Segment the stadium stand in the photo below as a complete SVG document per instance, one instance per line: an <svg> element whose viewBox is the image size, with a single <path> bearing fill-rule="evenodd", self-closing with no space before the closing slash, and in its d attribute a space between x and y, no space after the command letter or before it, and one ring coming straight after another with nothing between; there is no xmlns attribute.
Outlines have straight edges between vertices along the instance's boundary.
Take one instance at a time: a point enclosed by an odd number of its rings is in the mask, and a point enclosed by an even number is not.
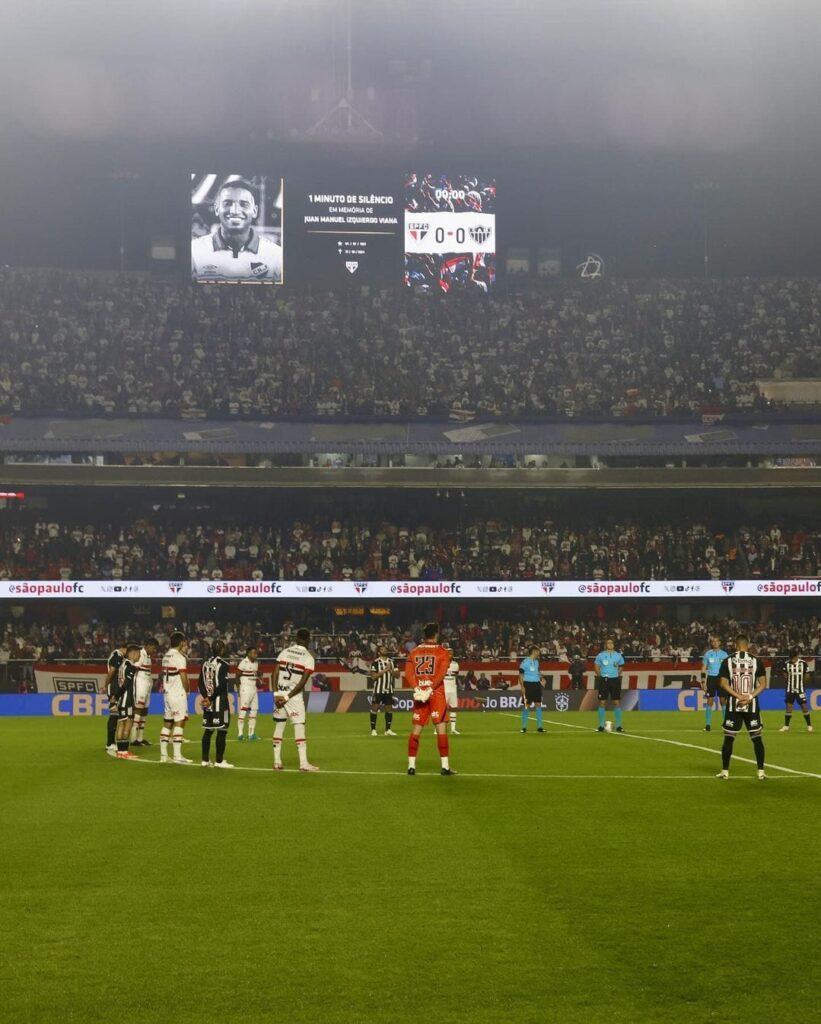
<svg viewBox="0 0 821 1024"><path fill-rule="evenodd" d="M469 414L539 417L607 416L696 417L721 411L759 412L778 408L760 392L756 380L783 381L821 376L821 282L808 280L604 281L585 288L580 281L559 281L494 296L454 295L446 299L380 291L271 296L255 290L196 289L147 277L3 269L0 273L0 415L248 418L357 415L383 418Z"/></svg>
<svg viewBox="0 0 821 1024"><path fill-rule="evenodd" d="M337 498L338 511L309 515L310 505L296 518L289 504L272 519L251 507L239 513L209 511L205 516L184 508L133 518L126 510L119 518L99 521L28 513L0 523L0 579L385 579L722 579L812 577L821 575L821 530L817 524L764 521L744 524L728 515L709 525L684 519L656 521L640 514L610 521L590 510L581 526L569 511L561 518L546 518L520 497L498 494L493 514L455 510L445 515L431 510L421 522L418 512L384 520L376 510L349 515Z"/></svg>

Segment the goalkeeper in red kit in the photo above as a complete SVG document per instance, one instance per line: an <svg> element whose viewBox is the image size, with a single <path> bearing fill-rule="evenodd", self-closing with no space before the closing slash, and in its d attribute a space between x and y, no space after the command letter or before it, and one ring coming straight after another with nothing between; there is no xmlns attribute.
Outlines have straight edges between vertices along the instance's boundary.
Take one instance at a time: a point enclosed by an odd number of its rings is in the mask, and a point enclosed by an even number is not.
<svg viewBox="0 0 821 1024"><path fill-rule="evenodd" d="M446 730L448 719L448 706L444 688L444 680L452 658L451 652L438 643L439 629L437 623L429 623L424 628L422 642L408 654L404 675L407 685L413 689L413 725L408 744L408 775L415 775L420 733L427 723L433 721L437 737L437 743L441 761L441 774L447 776L455 774L449 766L449 744Z"/></svg>

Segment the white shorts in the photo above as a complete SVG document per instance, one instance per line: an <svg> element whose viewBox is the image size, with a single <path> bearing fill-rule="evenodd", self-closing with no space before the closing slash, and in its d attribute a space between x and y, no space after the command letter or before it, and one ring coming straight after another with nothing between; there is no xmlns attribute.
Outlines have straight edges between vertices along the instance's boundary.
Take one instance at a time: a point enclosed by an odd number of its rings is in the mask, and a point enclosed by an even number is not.
<svg viewBox="0 0 821 1024"><path fill-rule="evenodd" d="M458 699L457 686L454 684L448 684L447 681L444 685L445 698L449 708L456 709L458 706Z"/></svg>
<svg viewBox="0 0 821 1024"><path fill-rule="evenodd" d="M306 718L306 708L304 700L301 694L291 699L281 708L274 707L273 717L275 721L290 721L293 725L300 724L305 724Z"/></svg>
<svg viewBox="0 0 821 1024"><path fill-rule="evenodd" d="M258 692L255 683L245 684L247 683L240 683L239 696L239 710L247 709L257 713L259 704Z"/></svg>
<svg viewBox="0 0 821 1024"><path fill-rule="evenodd" d="M188 706L187 695L183 692L177 692L164 693L164 720L179 723L184 722L188 717Z"/></svg>
<svg viewBox="0 0 821 1024"><path fill-rule="evenodd" d="M150 698L153 688L153 679L140 672L135 679L134 692L135 704L139 705L144 704L147 708L150 702Z"/></svg>

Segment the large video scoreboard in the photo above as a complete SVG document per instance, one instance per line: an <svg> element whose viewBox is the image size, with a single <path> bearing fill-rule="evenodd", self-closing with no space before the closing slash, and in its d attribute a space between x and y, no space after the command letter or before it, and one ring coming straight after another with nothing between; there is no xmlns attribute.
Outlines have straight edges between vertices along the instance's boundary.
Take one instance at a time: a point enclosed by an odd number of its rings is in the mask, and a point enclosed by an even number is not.
<svg viewBox="0 0 821 1024"><path fill-rule="evenodd" d="M422 169L399 173L357 171L292 173L272 169L241 172L198 172L190 175L191 195L190 265L192 281L208 284L331 285L342 281L384 285L401 282L417 292L445 293L461 289L492 290L496 280L496 179L477 174Z"/></svg>

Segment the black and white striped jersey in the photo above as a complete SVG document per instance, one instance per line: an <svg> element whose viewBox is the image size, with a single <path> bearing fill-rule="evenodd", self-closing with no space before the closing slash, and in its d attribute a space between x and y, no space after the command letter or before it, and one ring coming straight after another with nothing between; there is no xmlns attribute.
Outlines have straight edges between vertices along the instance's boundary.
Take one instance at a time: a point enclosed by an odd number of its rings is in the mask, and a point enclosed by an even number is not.
<svg viewBox="0 0 821 1024"><path fill-rule="evenodd" d="M728 681L733 690L740 694L750 694L754 692L759 678L766 675L764 664L759 659L745 651L734 653L720 664L719 677ZM746 712L757 713L761 710L758 697L748 703L740 703L731 694L728 698L727 712Z"/></svg>
<svg viewBox="0 0 821 1024"><path fill-rule="evenodd" d="M228 704L228 686L229 666L227 662L220 657L213 657L204 661L201 668L198 688L201 695L211 701L211 711L221 711Z"/></svg>
<svg viewBox="0 0 821 1024"><path fill-rule="evenodd" d="M107 663L107 672L114 671L108 684L108 690L109 696L116 697L119 686L119 670L126 658L119 649L115 648L109 656Z"/></svg>
<svg viewBox="0 0 821 1024"><path fill-rule="evenodd" d="M371 672L375 677L373 681L373 693L383 695L393 695L395 687L395 666L391 658L375 658L371 666Z"/></svg>
<svg viewBox="0 0 821 1024"><path fill-rule="evenodd" d="M799 658L797 661L788 660L784 667L784 672L786 683L786 689L792 693L804 695L806 683L810 674L809 665Z"/></svg>

